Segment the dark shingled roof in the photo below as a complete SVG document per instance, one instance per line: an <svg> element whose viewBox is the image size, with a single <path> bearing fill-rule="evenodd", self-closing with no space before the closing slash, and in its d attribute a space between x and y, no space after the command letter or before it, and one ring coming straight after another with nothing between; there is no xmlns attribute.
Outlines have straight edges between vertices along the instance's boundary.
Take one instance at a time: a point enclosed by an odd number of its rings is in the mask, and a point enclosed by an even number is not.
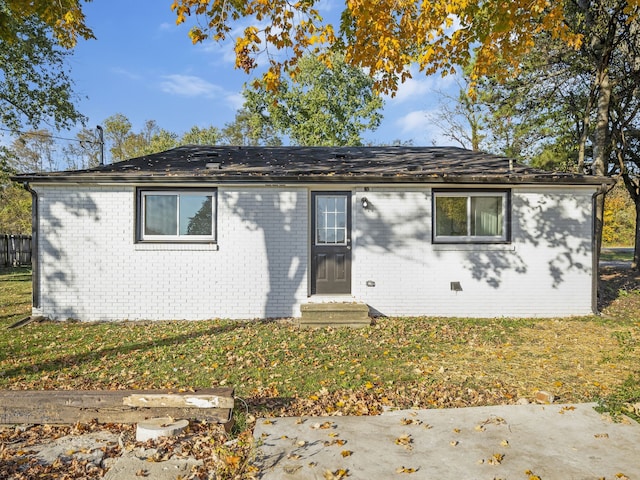
<svg viewBox="0 0 640 480"><path fill-rule="evenodd" d="M341 182L361 183L365 182L440 183L536 183L595 184L607 183L608 179L584 175L549 172L528 167L504 157L452 147L246 147L188 145L169 150L87 170L23 174L15 177L17 181L38 182L117 182L132 183L201 182L205 181L228 182L288 183L293 182Z"/></svg>

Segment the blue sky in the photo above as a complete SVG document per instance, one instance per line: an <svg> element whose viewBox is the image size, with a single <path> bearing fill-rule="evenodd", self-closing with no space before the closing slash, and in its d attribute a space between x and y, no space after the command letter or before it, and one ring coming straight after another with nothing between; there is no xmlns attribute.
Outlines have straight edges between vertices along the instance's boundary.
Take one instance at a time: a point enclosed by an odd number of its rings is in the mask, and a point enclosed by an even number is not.
<svg viewBox="0 0 640 480"><path fill-rule="evenodd" d="M189 25L176 26L170 0L94 0L84 4L87 23L93 30L97 40L81 41L69 61L81 112L88 117L88 127L93 128L111 115L121 112L132 121L134 131L139 131L147 120L155 120L160 127L181 134L194 125L223 127L225 123L233 120L236 111L242 104L242 85L253 78L234 68L233 45L231 39L224 44L209 42L193 46L188 36ZM395 140L412 141L415 145L450 144L437 130L429 119L429 114L437 109L440 99L438 92L452 86L453 78L427 77L416 72L413 79L402 85L395 98L385 98L384 118L380 129L365 134L365 139L377 143L390 143ZM339 13L342 3L337 0L327 0L321 3L321 13L328 18Z"/></svg>

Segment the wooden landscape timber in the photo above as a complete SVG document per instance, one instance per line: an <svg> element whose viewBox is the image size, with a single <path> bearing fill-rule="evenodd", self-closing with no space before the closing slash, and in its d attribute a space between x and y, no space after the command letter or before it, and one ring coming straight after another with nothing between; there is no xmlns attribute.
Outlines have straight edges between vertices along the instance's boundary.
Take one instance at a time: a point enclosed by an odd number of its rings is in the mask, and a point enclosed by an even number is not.
<svg viewBox="0 0 640 480"><path fill-rule="evenodd" d="M62 424L87 423L95 420L100 423L136 423L151 418L167 416L178 419L190 419L225 424L231 420L234 402L234 388L203 389L192 392L177 392L170 390L62 391L52 390L30 391L0 391L0 425L29 424Z"/></svg>

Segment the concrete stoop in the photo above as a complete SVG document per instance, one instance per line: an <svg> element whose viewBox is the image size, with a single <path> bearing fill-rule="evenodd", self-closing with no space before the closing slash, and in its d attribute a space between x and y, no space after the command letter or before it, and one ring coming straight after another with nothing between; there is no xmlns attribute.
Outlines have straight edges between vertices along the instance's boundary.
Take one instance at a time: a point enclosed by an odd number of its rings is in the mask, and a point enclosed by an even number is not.
<svg viewBox="0 0 640 480"><path fill-rule="evenodd" d="M330 302L326 303L309 303L301 305L301 316L299 320L299 326L302 328L336 326L345 326L355 328L360 328L371 324L371 320L369 316L369 309L367 305L363 303L351 302Z"/></svg>

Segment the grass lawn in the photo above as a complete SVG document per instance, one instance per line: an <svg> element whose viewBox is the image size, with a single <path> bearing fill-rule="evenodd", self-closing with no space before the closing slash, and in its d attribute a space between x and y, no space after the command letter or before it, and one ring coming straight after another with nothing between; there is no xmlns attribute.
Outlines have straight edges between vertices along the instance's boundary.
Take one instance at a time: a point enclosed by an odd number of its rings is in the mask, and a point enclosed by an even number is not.
<svg viewBox="0 0 640 480"><path fill-rule="evenodd" d="M30 314L30 274L28 270L0 270L0 389L93 389L194 388L224 385L236 387L236 395L247 403L247 411L238 413L238 431L251 428L254 415L376 414L385 406L430 408L514 403L522 398L532 399L538 390L551 391L559 402L600 401L614 413L623 409L626 401L640 401L640 276L627 270L608 269L602 272L602 316L547 319L379 318L373 326L355 330L339 329L298 330L290 321L235 321L87 323L55 322L32 323L17 329L5 328Z"/></svg>
<svg viewBox="0 0 640 480"><path fill-rule="evenodd" d="M607 248L603 247L600 258L601 261L632 261L633 257L633 247L615 247Z"/></svg>

